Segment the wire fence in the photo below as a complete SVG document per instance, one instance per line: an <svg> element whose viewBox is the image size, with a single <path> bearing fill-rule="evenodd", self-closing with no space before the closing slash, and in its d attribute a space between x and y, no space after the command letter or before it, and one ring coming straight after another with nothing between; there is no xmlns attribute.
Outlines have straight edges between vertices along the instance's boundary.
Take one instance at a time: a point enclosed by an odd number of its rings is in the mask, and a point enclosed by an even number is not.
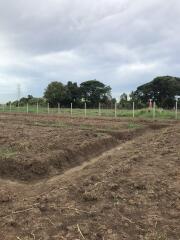
<svg viewBox="0 0 180 240"><path fill-rule="evenodd" d="M55 114L67 116L73 116L96 117L112 117L116 118L121 117L136 118L140 118L163 119L180 119L180 111L179 107L177 103L173 109L168 110L160 108L157 108L155 102L152 108L137 109L134 102L131 109L122 109L117 107L117 104L114 104L114 106L107 106L99 104L98 108L88 108L85 102L84 107L85 108L75 108L71 103L68 109L60 106L60 104L56 105L58 106L52 108L48 103L47 106L42 106L37 103L36 105L31 105L29 104L17 106L11 104L7 105L3 104L0 104L0 112L3 113L15 113L38 114L51 114L51 115Z"/></svg>

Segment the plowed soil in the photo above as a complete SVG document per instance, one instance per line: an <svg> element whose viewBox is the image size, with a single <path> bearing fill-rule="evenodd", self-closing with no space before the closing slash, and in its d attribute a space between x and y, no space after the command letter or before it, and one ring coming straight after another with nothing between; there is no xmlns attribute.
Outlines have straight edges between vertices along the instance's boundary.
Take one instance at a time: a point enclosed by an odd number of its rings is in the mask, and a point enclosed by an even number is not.
<svg viewBox="0 0 180 240"><path fill-rule="evenodd" d="M75 240L81 239L104 240L138 239L151 240L180 239L180 122L151 122L140 120L136 121L113 119L90 119L46 116L3 114L0 119L0 240L31 240L35 239L40 240L62 239Z"/></svg>

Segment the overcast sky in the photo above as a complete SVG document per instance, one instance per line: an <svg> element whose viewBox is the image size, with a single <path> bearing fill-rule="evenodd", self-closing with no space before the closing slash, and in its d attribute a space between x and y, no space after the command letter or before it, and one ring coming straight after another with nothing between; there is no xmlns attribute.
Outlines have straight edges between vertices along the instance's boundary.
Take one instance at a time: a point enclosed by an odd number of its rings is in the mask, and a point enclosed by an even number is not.
<svg viewBox="0 0 180 240"><path fill-rule="evenodd" d="M180 76L180 0L174 0L74 0L0 0L0 102L17 98L17 84L21 84L21 97L30 94L37 96L42 96L45 87L52 81L60 81L64 83L68 81L75 81L79 83L86 80L95 79L99 80L112 87L112 93L114 97L118 97L122 92L129 92L141 84L147 82L160 75L167 75Z"/></svg>

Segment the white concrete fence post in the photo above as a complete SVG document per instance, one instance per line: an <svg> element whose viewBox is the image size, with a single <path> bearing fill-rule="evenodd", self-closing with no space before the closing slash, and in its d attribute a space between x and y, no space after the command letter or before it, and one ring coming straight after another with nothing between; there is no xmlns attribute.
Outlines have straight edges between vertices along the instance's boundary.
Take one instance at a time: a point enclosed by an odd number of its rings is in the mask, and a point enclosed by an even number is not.
<svg viewBox="0 0 180 240"><path fill-rule="evenodd" d="M156 115L156 104L154 100L153 107L153 119L155 119Z"/></svg>
<svg viewBox="0 0 180 240"><path fill-rule="evenodd" d="M86 118L87 115L87 110L86 101L85 103L85 107L84 112Z"/></svg>
<svg viewBox="0 0 180 240"><path fill-rule="evenodd" d="M37 101L37 115L39 112L39 105Z"/></svg>
<svg viewBox="0 0 180 240"><path fill-rule="evenodd" d="M48 102L47 107L48 115L50 113L49 104Z"/></svg>
<svg viewBox="0 0 180 240"><path fill-rule="evenodd" d="M29 112L29 106L27 102L26 111L28 115Z"/></svg>
<svg viewBox="0 0 180 240"><path fill-rule="evenodd" d="M117 116L117 103L115 101L115 119Z"/></svg>
<svg viewBox="0 0 180 240"><path fill-rule="evenodd" d="M73 113L72 106L72 102L71 104L71 117Z"/></svg>
<svg viewBox="0 0 180 240"><path fill-rule="evenodd" d="M175 113L175 117L177 121L178 118L178 101L176 100Z"/></svg>
<svg viewBox="0 0 180 240"><path fill-rule="evenodd" d="M20 104L18 100L18 113L20 110Z"/></svg>
<svg viewBox="0 0 180 240"><path fill-rule="evenodd" d="M135 102L133 102L133 119L135 116Z"/></svg>
<svg viewBox="0 0 180 240"><path fill-rule="evenodd" d="M99 103L99 116L101 116L101 103Z"/></svg>
<svg viewBox="0 0 180 240"><path fill-rule="evenodd" d="M60 103L58 103L58 114L60 114Z"/></svg>

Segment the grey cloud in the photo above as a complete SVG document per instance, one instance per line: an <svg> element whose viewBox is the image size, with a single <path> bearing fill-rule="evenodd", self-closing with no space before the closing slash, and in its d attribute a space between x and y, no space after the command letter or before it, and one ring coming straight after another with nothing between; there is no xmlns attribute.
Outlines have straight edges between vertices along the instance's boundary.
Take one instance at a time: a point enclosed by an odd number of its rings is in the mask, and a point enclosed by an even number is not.
<svg viewBox="0 0 180 240"><path fill-rule="evenodd" d="M180 2L177 0L153 0L149 1L139 0L132 1L122 0L88 0L84 1L80 0L76 0L72 1L68 0L33 0L29 1L19 0L14 1L10 0L0 0L0 86L2 90L7 91L9 86L15 86L17 82L21 83L24 93L31 91L32 94L41 95L44 88L51 80L60 80L65 82L69 80L81 82L88 79L95 78L100 80L112 86L114 96L118 96L124 91L130 91L140 84L148 81L157 75L167 74L176 75L180 74L179 61L180 45L179 47L180 35L179 31L180 21L179 15L180 11ZM1 97L1 101L6 98ZM11 92L8 97L11 98Z"/></svg>

